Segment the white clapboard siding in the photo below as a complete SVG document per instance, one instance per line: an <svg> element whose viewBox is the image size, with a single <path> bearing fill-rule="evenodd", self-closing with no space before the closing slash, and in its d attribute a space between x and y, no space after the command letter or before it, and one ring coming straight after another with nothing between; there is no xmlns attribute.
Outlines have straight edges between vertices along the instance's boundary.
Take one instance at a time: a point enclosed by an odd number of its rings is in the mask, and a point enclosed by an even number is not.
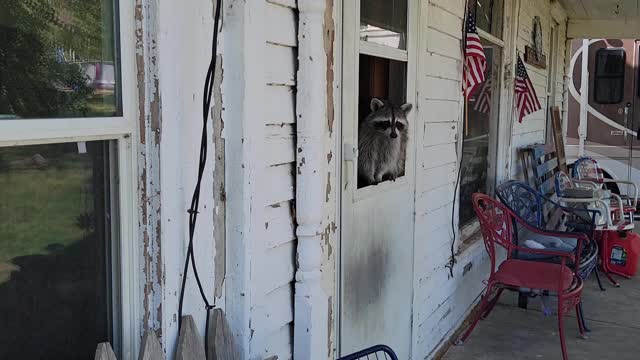
<svg viewBox="0 0 640 360"><path fill-rule="evenodd" d="M278 360L289 360L293 359L292 351L293 347L292 341L293 339L293 328L292 324L288 324L273 332L268 337L266 343L267 346L262 358L266 359L270 356L277 355Z"/></svg>
<svg viewBox="0 0 640 360"><path fill-rule="evenodd" d="M465 0L431 0L432 4L442 9L444 9L460 18L463 18L465 6L464 7Z"/></svg>
<svg viewBox="0 0 640 360"><path fill-rule="evenodd" d="M272 291L265 296L263 302L255 306L253 314L253 321L261 325L258 331L267 333L267 334L278 331L282 327L293 321L293 300L291 294L293 285L288 283Z"/></svg>
<svg viewBox="0 0 640 360"><path fill-rule="evenodd" d="M295 9L278 5L267 3L265 16L269 21L269 26L266 27L266 38L269 43L291 47L295 47L297 44L297 32L290 29L296 29L296 13Z"/></svg>
<svg viewBox="0 0 640 360"><path fill-rule="evenodd" d="M447 122L443 123L426 123L425 125L423 146L427 147L431 146L444 144L451 143L455 142L458 130L457 124L454 122Z"/></svg>
<svg viewBox="0 0 640 360"><path fill-rule="evenodd" d="M292 205L290 201L286 201L281 203L268 206L265 211L265 240L267 248L273 248L296 239L295 232L295 228L292 209Z"/></svg>
<svg viewBox="0 0 640 360"><path fill-rule="evenodd" d="M294 162L295 160L295 136L293 126L288 124L286 125L271 125L267 126L267 132L265 140L267 150L264 156L267 165L277 165Z"/></svg>
<svg viewBox="0 0 640 360"><path fill-rule="evenodd" d="M272 84L267 86L266 94L264 94L265 118L265 124L271 124L275 125L295 123L295 89L293 86Z"/></svg>
<svg viewBox="0 0 640 360"><path fill-rule="evenodd" d="M454 182L430 190L417 195L416 214L425 214L444 206L453 201L454 191Z"/></svg>
<svg viewBox="0 0 640 360"><path fill-rule="evenodd" d="M266 2L272 4L290 8L292 9L296 9L297 7L297 5L296 0L266 0ZM296 26L298 25L294 25L294 27Z"/></svg>
<svg viewBox="0 0 640 360"><path fill-rule="evenodd" d="M265 169L264 177L261 181L262 191L264 191L265 206L281 203L285 201L292 200L294 197L294 166L291 162L286 164L269 166Z"/></svg>
<svg viewBox="0 0 640 360"><path fill-rule="evenodd" d="M421 107L423 110L423 119L427 122L455 122L459 121L461 112L461 105L459 101L453 100L430 100L426 99Z"/></svg>
<svg viewBox="0 0 640 360"><path fill-rule="evenodd" d="M295 49L291 47L267 43L265 51L265 68L267 84L288 85L295 85L295 78L296 64Z"/></svg>
<svg viewBox="0 0 640 360"><path fill-rule="evenodd" d="M419 170L417 178L416 190L418 193L432 189L455 181L457 174L457 164L454 162L450 162L439 166L424 170Z"/></svg>
<svg viewBox="0 0 640 360"><path fill-rule="evenodd" d="M427 48L428 52L434 52L441 55L451 58L460 60L462 57L460 41L455 37L449 35L438 30L433 29L429 29L427 33Z"/></svg>
<svg viewBox="0 0 640 360"><path fill-rule="evenodd" d="M442 100L461 99L462 85L460 81L456 79L450 79L434 76L426 76L426 79L421 87L422 88L420 92L426 99L433 100Z"/></svg>
<svg viewBox="0 0 640 360"><path fill-rule="evenodd" d="M424 153L429 155L422 158L422 169L428 169L442 165L448 163L457 161L457 159L455 143L451 143L447 144L435 145L428 148Z"/></svg>
<svg viewBox="0 0 640 360"><path fill-rule="evenodd" d="M267 249L261 256L259 272L263 275L257 285L260 294L264 294L261 301L260 305L264 304L265 299L269 293L277 289L290 283L294 279L295 257L295 242L289 242L271 249Z"/></svg>
<svg viewBox="0 0 640 360"><path fill-rule="evenodd" d="M266 24L264 31L266 46L264 57L266 86L264 95L264 129L265 137L260 150L264 165L260 180L263 217L256 239L257 243L253 254L252 273L253 280L251 328L255 330L251 339L251 359L265 359L275 356L281 360L292 359L293 309L293 290L296 248L294 199L295 195L296 139L296 115L295 111L297 56L297 5L295 0L266 0L264 17Z"/></svg>
<svg viewBox="0 0 640 360"><path fill-rule="evenodd" d="M462 77L461 73L462 69L462 64L461 60L451 58L432 52L424 54L424 69L425 75L433 77L461 81Z"/></svg>
<svg viewBox="0 0 640 360"><path fill-rule="evenodd" d="M462 27L463 19L456 15L437 6L431 6L429 11L428 26L451 36L457 39L461 39L462 35Z"/></svg>

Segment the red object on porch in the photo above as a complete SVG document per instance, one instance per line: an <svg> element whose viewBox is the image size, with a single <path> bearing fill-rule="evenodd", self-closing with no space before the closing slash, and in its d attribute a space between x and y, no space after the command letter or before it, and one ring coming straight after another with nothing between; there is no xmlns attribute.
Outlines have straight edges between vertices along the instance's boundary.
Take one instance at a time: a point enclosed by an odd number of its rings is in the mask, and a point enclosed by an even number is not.
<svg viewBox="0 0 640 360"><path fill-rule="evenodd" d="M586 234L563 233L564 237L575 238L577 242L576 253L571 253L532 249L515 245L514 241L514 232L516 227L523 227L533 233L550 236L556 234L543 231L530 225L515 214L500 202L484 194L475 193L472 198L472 202L479 221L486 249L491 261L491 270L487 284L486 292L481 301L480 308L469 328L464 333L457 344L461 344L466 340L481 318L486 318L495 305L504 289L517 290L521 288L527 288L555 293L558 297L558 322L561 347L564 360L568 359L565 342L564 331L564 317L571 309L575 307L580 332L584 337L584 330L578 305L580 304L583 285L581 278L572 269L567 266L568 263L579 264L582 247L582 243L588 241ZM512 256L515 252L537 254L558 258L560 263L539 262L516 259ZM499 248L506 250L506 259L497 265L498 255L495 251Z"/></svg>
<svg viewBox="0 0 640 360"><path fill-rule="evenodd" d="M603 250L603 265L607 271L628 278L635 276L638 270L638 266L640 261L640 235L634 233L630 231L619 232L617 231L605 231L602 238Z"/></svg>

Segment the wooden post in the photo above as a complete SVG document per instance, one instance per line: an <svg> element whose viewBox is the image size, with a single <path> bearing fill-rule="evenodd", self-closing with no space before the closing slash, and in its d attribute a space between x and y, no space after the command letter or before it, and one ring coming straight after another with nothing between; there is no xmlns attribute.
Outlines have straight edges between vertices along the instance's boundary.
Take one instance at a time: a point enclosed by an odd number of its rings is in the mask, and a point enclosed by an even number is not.
<svg viewBox="0 0 640 360"><path fill-rule="evenodd" d="M152 330L147 330L144 335L141 346L139 355L138 360L164 360L165 358L163 350L155 334Z"/></svg>
<svg viewBox="0 0 640 360"><path fill-rule="evenodd" d="M193 318L190 314L182 317L182 327L179 335L176 353L176 360L206 360L206 358L204 346L198 330Z"/></svg>
<svg viewBox="0 0 640 360"><path fill-rule="evenodd" d="M327 119L327 104L326 83L327 55L324 50L324 20L326 5L326 0L298 0L299 15L298 26L298 61L296 106L297 130L296 208L297 262L294 304L294 359L316 360L328 358L328 298L321 286L321 267L323 255L321 246L322 220L324 205L324 165L326 161L324 148Z"/></svg>
<svg viewBox="0 0 640 360"><path fill-rule="evenodd" d="M107 342L103 342L105 343L99 343L96 349L95 355L94 359L97 360L118 360L117 359L114 352L113 351L111 345Z"/></svg>
<svg viewBox="0 0 640 360"><path fill-rule="evenodd" d="M240 358L235 345L234 339L225 316L221 309L216 308L211 311L209 320L207 360L239 360Z"/></svg>

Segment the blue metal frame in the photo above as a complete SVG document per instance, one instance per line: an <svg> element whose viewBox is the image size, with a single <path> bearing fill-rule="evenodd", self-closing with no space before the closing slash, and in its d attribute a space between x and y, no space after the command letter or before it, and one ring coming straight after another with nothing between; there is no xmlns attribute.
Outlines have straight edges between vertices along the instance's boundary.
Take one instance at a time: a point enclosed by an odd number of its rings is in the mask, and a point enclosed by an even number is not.
<svg viewBox="0 0 640 360"><path fill-rule="evenodd" d="M337 360L355 360L360 359L377 360L381 359L392 360L398 360L398 358L394 351L389 347L385 345L376 345L357 352L340 358Z"/></svg>

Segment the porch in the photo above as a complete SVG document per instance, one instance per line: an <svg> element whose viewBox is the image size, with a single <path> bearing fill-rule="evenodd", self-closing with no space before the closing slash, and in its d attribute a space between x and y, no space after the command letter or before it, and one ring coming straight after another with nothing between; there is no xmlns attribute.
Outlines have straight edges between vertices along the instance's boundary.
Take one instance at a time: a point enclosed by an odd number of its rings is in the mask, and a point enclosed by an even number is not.
<svg viewBox="0 0 640 360"><path fill-rule="evenodd" d="M517 307L517 293L511 292L503 295L499 303L486 320L480 322L470 337L463 346L452 346L443 358L445 360L473 359L477 360L528 359L557 359L562 357L557 332L557 316L544 317L541 312L541 303L539 299L532 300L527 311ZM571 359L637 359L640 346L637 340L640 336L640 313L636 310L640 300L640 278L623 281L620 288L615 288L605 282L606 291L600 291L594 276L585 285L583 297L588 325L592 331L586 340L580 339L575 314L565 317L567 348Z"/></svg>

